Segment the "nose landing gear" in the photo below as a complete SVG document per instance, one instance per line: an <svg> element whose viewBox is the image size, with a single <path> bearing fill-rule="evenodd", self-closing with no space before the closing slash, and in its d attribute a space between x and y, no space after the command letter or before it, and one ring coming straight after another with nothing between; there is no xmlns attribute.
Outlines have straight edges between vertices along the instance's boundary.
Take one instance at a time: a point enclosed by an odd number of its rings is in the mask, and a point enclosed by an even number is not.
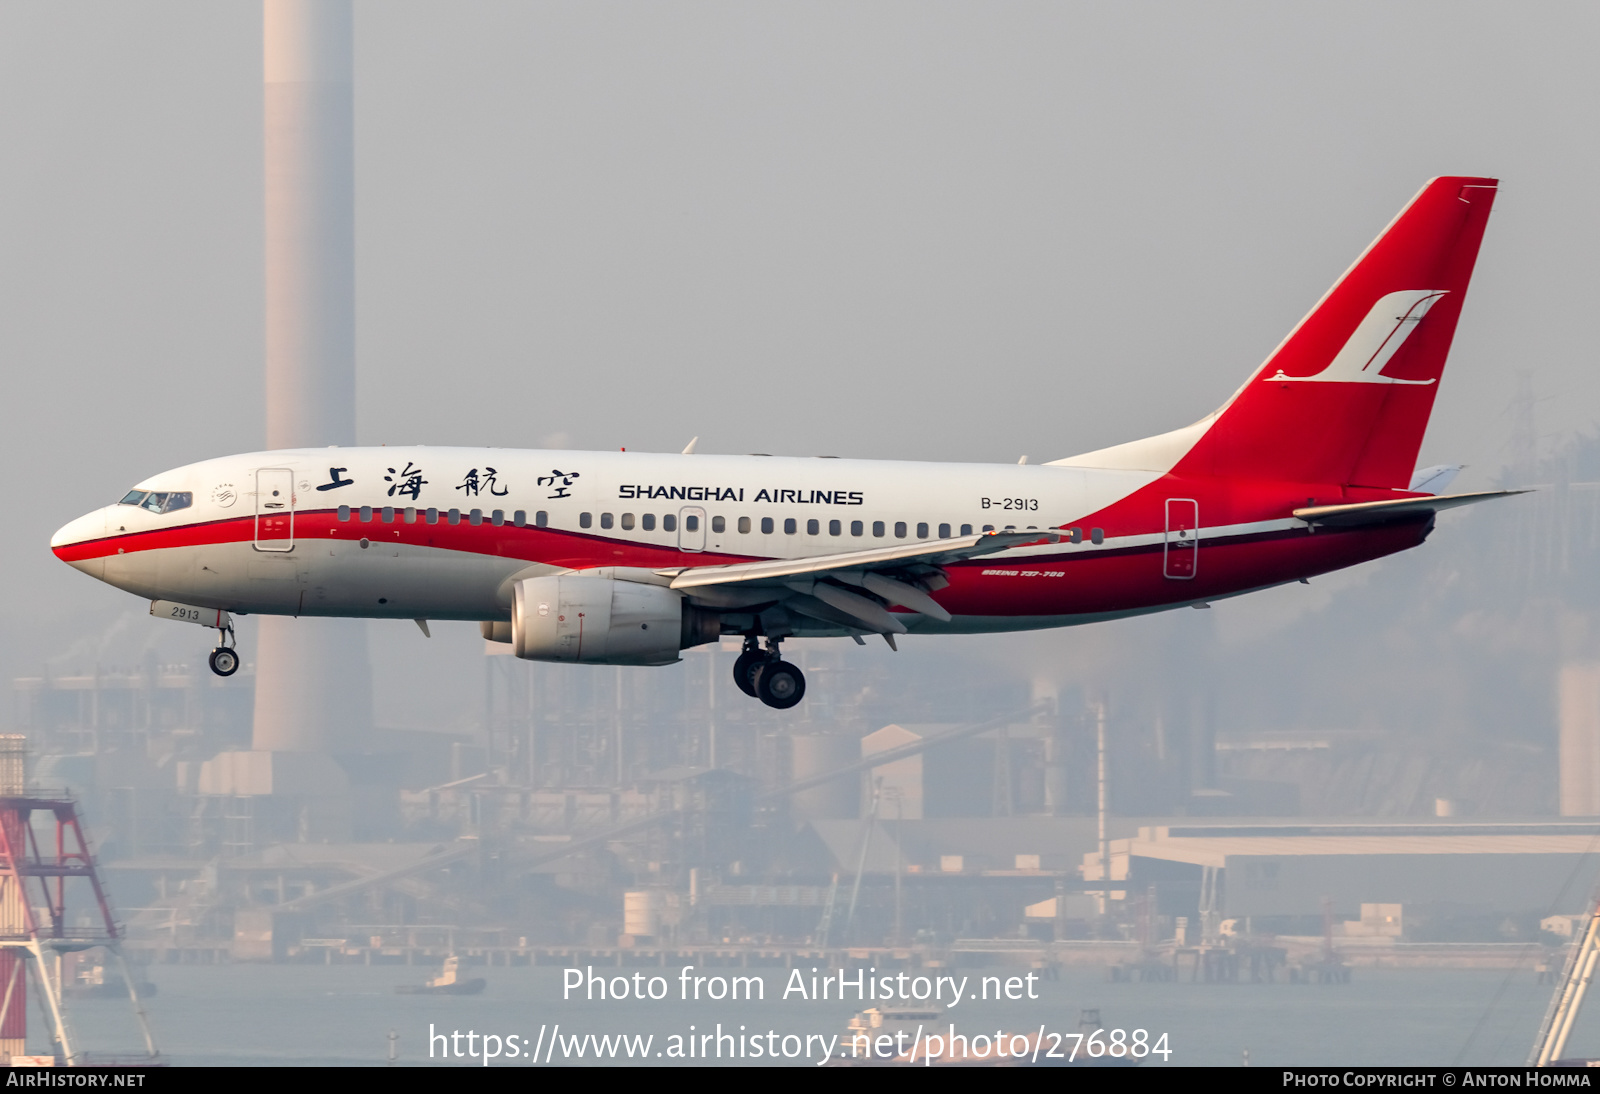
<svg viewBox="0 0 1600 1094"><path fill-rule="evenodd" d="M778 639L768 637L767 649L760 649L755 635L747 635L744 648L734 664L733 673L736 685L746 694L759 699L767 706L777 709L788 709L799 703L804 696L805 686L804 676L795 665L781 660Z"/></svg>
<svg viewBox="0 0 1600 1094"><path fill-rule="evenodd" d="M208 659L211 670L218 676L229 677L239 669L240 659L236 650L236 641L231 623L226 628L219 628L219 646L212 651Z"/></svg>

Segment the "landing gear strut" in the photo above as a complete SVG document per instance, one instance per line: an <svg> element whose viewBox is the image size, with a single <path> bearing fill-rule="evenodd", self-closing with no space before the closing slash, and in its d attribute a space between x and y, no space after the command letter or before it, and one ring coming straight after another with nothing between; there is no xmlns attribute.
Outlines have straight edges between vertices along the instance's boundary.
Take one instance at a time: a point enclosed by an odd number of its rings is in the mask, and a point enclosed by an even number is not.
<svg viewBox="0 0 1600 1094"><path fill-rule="evenodd" d="M799 703L804 696L805 682L802 672L792 664L781 660L778 639L769 637L766 650L759 648L756 635L747 635L744 648L734 664L733 672L736 685L745 693L761 700L764 704L777 709L788 709Z"/></svg>
<svg viewBox="0 0 1600 1094"><path fill-rule="evenodd" d="M219 646L212 651L209 657L209 666L216 675L226 677L233 675L239 668L240 660L236 650L236 641L231 623L228 627L219 629Z"/></svg>

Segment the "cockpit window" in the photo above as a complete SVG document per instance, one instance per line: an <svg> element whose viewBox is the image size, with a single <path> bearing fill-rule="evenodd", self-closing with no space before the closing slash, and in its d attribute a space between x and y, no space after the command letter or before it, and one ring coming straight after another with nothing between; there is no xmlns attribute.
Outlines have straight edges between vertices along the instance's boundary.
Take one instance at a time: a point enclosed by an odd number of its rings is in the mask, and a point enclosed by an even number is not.
<svg viewBox="0 0 1600 1094"><path fill-rule="evenodd" d="M126 495L119 504L136 505L156 514L168 513L192 506L192 492L150 492L135 490Z"/></svg>

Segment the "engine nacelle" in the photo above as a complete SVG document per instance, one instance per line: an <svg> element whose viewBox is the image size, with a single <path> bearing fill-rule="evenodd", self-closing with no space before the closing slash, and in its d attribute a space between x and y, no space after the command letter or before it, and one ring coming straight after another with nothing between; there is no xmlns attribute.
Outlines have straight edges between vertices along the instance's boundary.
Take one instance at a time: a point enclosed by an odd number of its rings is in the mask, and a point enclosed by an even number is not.
<svg viewBox="0 0 1600 1094"><path fill-rule="evenodd" d="M720 617L690 605L682 594L661 585L574 574L524 579L515 583L511 626L513 651L518 658L547 661L639 665L667 664L679 660L679 650L720 638Z"/></svg>

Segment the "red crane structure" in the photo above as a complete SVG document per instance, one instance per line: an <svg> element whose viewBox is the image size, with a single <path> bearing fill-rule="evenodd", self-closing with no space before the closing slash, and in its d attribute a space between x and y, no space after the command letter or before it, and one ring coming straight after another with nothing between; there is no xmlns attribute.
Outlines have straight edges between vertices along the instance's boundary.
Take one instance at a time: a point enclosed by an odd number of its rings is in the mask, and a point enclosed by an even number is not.
<svg viewBox="0 0 1600 1094"><path fill-rule="evenodd" d="M30 979L50 1023L55 1058L69 1067L87 1063L81 1048L70 1034L64 1005L63 954L102 947L118 962L151 1062L160 1057L121 946L122 936L99 876L74 800L64 792L59 795L27 790L25 774L25 738L14 735L0 736L0 1057L26 1056L26 1012ZM93 910L87 911L92 893Z"/></svg>

